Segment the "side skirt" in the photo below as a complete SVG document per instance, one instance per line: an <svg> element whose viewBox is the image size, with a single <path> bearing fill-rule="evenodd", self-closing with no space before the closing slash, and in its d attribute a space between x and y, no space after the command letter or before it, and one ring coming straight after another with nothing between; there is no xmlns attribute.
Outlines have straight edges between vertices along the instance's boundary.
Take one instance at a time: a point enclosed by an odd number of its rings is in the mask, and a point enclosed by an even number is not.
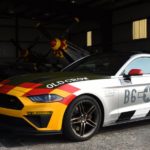
<svg viewBox="0 0 150 150"><path fill-rule="evenodd" d="M118 121L118 120L115 122L108 125L102 126L105 127L117 125L119 125L123 124L135 122L147 120L150 120L150 116L146 116L146 117L139 118L128 120L124 120Z"/></svg>

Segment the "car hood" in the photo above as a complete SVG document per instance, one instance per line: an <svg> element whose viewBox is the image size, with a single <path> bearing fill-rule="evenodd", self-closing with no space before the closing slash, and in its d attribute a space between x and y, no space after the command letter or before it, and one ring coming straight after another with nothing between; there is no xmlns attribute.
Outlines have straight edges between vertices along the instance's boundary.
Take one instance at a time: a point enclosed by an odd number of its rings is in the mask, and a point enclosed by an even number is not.
<svg viewBox="0 0 150 150"><path fill-rule="evenodd" d="M32 95L49 93L51 91L48 91L58 87L69 83L78 82L83 82L88 80L101 79L108 79L111 77L109 76L101 76L93 74L87 73L83 73L65 72L56 72L54 73L43 73L31 74L23 75L12 77L7 80L2 81L0 84L0 93L5 93L9 94L11 93L7 91L11 91L11 89L14 91L20 90L18 91L20 92L28 91L29 88L30 93L27 93ZM34 92L31 92L32 91Z"/></svg>
<svg viewBox="0 0 150 150"><path fill-rule="evenodd" d="M111 77L109 76L102 76L94 74L88 73L82 73L66 72L56 72L54 73L44 73L30 74L18 76L10 78L9 77L10 82L8 82L12 85L17 85L27 82L37 83L41 83L44 86L51 83L55 83L61 81L59 82L63 81L66 83L79 82L87 80L102 79L108 79Z"/></svg>

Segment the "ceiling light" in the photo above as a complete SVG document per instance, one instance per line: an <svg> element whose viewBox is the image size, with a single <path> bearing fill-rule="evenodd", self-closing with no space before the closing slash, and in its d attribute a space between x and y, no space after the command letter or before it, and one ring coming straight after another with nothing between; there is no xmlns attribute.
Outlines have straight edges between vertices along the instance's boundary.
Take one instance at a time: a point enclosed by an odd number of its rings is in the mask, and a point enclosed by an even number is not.
<svg viewBox="0 0 150 150"><path fill-rule="evenodd" d="M76 3L76 0L71 0L71 3L74 4Z"/></svg>

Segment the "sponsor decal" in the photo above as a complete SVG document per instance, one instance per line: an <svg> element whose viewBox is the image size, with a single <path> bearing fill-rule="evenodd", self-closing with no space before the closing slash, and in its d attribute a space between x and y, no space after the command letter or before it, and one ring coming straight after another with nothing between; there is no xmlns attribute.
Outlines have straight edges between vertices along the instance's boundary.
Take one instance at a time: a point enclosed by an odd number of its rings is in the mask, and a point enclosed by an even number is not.
<svg viewBox="0 0 150 150"><path fill-rule="evenodd" d="M47 88L53 88L63 85L67 83L77 82L80 81L85 81L89 79L87 77L83 77L81 78L75 78L67 79L63 81L57 81L46 85Z"/></svg>
<svg viewBox="0 0 150 150"><path fill-rule="evenodd" d="M138 100L140 100L140 99L144 101L142 102L146 102L144 103L150 102L150 86L146 86L142 92L139 92L135 89L130 90L126 89L125 91L124 98L124 104L128 104L129 102L134 103Z"/></svg>
<svg viewBox="0 0 150 150"><path fill-rule="evenodd" d="M27 115L51 115L53 113L50 111L39 111L35 112L27 112Z"/></svg>
<svg viewBox="0 0 150 150"><path fill-rule="evenodd" d="M144 91L143 98L144 102L150 102L150 86L149 86L145 88Z"/></svg>

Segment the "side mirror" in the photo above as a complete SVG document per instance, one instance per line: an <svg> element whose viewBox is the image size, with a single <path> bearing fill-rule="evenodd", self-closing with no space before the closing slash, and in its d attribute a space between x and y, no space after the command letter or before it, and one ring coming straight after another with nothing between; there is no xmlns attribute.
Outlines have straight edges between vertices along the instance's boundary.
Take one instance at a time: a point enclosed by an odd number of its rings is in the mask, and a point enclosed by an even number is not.
<svg viewBox="0 0 150 150"><path fill-rule="evenodd" d="M128 74L130 76L134 76L143 75L143 71L140 69L131 69Z"/></svg>

